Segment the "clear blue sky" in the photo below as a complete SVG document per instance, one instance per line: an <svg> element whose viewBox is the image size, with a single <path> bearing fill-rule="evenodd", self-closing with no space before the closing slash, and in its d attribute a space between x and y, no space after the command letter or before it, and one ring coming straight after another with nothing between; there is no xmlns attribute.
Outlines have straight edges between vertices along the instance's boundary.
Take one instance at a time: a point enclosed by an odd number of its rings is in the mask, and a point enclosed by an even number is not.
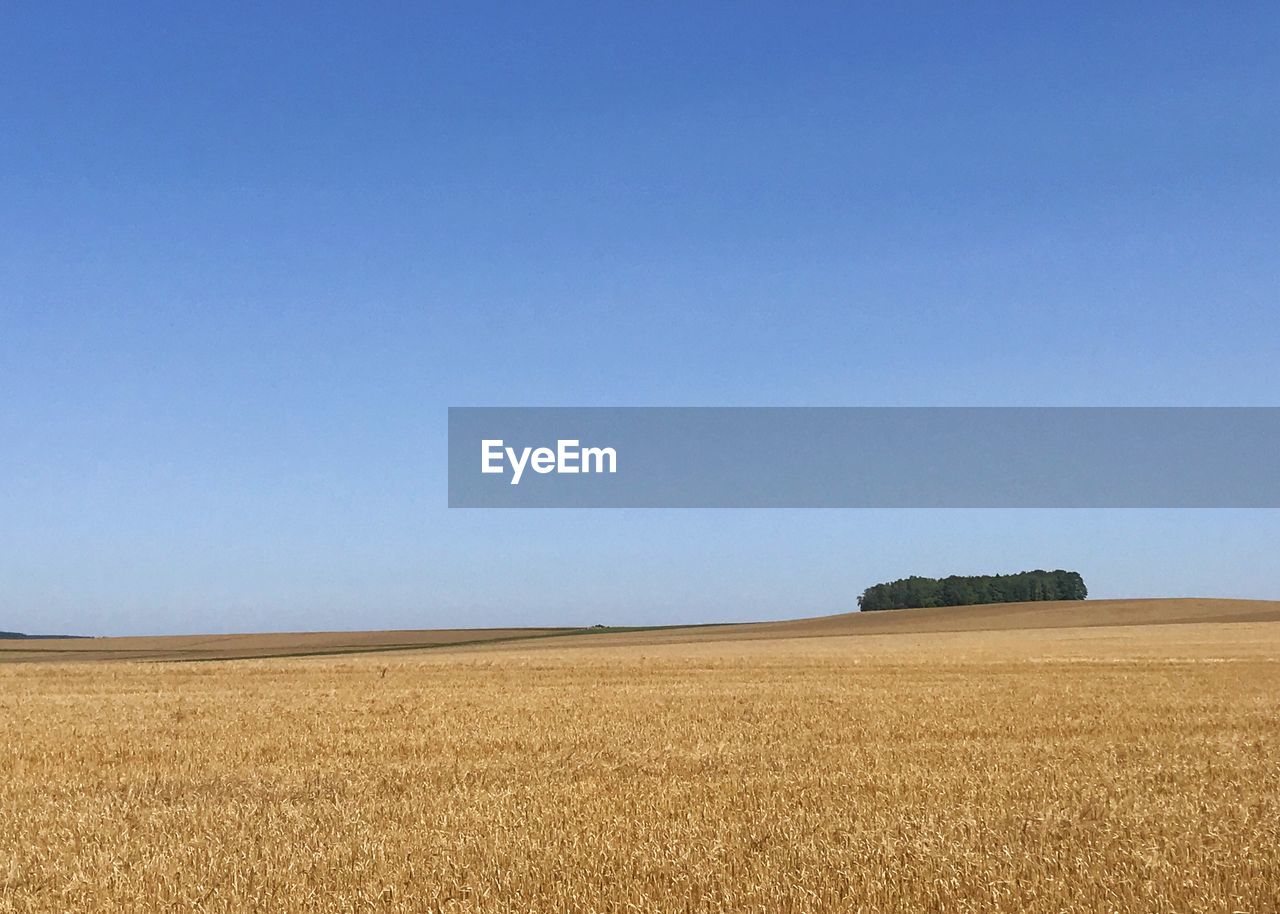
<svg viewBox="0 0 1280 914"><path fill-rule="evenodd" d="M451 512L445 508L445 408L450 405L1276 405L1280 379L1280 10L1274 5L1076 4L1048 13L1038 5L448 4L5 4L0 25L0 629L105 633L700 621L847 610L865 585L905 574L1076 567L1099 596L1184 595L1279 597L1280 511L865 511Z"/></svg>

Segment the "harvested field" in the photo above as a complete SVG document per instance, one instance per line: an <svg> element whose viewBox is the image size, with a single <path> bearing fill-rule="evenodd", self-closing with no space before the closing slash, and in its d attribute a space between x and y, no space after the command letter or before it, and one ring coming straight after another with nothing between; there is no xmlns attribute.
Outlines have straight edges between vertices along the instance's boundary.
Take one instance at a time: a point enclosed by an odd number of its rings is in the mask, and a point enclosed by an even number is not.
<svg viewBox="0 0 1280 914"><path fill-rule="evenodd" d="M176 636L0 640L0 661L219 660L420 650L457 646L503 645L517 641L536 641L551 649L571 643L584 646L886 634L1214 622L1280 621L1280 601L1205 599L1150 599L1146 600L1101 600L1000 604L843 614L774 622L611 629L534 628L274 633Z"/></svg>
<svg viewBox="0 0 1280 914"><path fill-rule="evenodd" d="M44 638L0 640L0 661L214 660L335 654L430 648L446 645L473 644L485 641L505 641L564 633L566 629L461 629L347 632L323 632L88 638Z"/></svg>
<svg viewBox="0 0 1280 914"><path fill-rule="evenodd" d="M608 635L608 640L623 643L660 643L689 641L763 639L867 635L1155 625L1207 622L1280 622L1280 601L1187 598L1029 602L850 613L784 621L618 633Z"/></svg>

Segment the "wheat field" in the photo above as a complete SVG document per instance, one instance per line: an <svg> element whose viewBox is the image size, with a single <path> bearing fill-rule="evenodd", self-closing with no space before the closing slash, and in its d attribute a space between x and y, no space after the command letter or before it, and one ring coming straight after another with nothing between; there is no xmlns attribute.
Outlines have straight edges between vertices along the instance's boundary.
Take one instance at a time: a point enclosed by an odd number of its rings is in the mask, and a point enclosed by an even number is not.
<svg viewBox="0 0 1280 914"><path fill-rule="evenodd" d="M1280 911L1280 622L747 638L600 637L462 646L408 653L201 663L29 663L0 665L0 912L1226 912Z"/></svg>

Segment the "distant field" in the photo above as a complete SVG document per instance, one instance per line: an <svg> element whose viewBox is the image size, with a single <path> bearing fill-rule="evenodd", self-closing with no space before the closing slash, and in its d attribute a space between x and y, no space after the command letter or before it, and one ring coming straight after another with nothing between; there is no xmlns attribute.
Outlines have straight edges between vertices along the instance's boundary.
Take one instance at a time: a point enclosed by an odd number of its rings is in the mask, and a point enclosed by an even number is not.
<svg viewBox="0 0 1280 914"><path fill-rule="evenodd" d="M1201 599L1145 599L1021 603L841 614L789 621L611 630L555 628L474 629L285 633L63 639L0 640L0 663L9 660L206 660L315 655L470 647L486 642L503 643L526 639L545 640L548 649L564 643L556 637L573 638L576 644L647 644L704 641L989 630L1219 622L1280 621L1280 601Z"/></svg>
<svg viewBox="0 0 1280 914"><path fill-rule="evenodd" d="M204 663L13 663L0 665L0 912L475 912L481 914L588 912L958 912L1277 912L1280 903L1280 640L1275 604L1222 601L1127 601L1081 606L1089 624L1061 628L1061 607L892 613L754 626L545 637L380 653ZM1040 627L1011 625L1025 611Z"/></svg>
<svg viewBox="0 0 1280 914"><path fill-rule="evenodd" d="M430 648L442 646L538 637L570 631L566 629L518 629L461 629L349 632L321 632L97 638L0 640L0 660L48 661L147 660L209 660L311 655Z"/></svg>
<svg viewBox="0 0 1280 914"><path fill-rule="evenodd" d="M1030 602L851 613L786 621L620 633L604 636L610 641L639 644L693 641L823 637L850 635L898 634L1198 623L1263 622L1280 621L1280 601L1185 598Z"/></svg>

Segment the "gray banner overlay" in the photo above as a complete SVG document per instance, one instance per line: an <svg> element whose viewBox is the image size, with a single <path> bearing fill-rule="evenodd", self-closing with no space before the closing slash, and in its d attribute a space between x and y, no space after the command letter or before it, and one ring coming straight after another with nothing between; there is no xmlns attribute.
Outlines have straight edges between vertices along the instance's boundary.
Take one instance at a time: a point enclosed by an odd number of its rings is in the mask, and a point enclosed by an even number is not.
<svg viewBox="0 0 1280 914"><path fill-rule="evenodd" d="M1115 508L1280 507L1280 407L1168 408L950 408L946 407L756 408L466 408L449 409L449 506L463 508Z"/></svg>

